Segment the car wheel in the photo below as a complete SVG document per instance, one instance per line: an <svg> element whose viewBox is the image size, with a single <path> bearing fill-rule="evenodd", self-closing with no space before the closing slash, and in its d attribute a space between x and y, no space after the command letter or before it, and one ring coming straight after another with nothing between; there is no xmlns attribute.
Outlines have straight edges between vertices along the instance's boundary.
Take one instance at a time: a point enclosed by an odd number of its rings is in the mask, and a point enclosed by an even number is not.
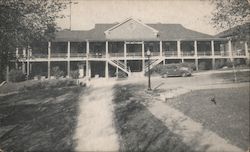
<svg viewBox="0 0 250 152"><path fill-rule="evenodd" d="M186 73L182 73L182 77L186 77L188 75Z"/></svg>

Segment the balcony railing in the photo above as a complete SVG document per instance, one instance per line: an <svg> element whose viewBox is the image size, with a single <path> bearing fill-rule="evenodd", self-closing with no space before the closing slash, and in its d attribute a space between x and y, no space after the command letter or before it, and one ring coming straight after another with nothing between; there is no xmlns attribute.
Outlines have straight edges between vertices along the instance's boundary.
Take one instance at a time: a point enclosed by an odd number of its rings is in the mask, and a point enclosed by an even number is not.
<svg viewBox="0 0 250 152"><path fill-rule="evenodd" d="M127 55L127 57L142 57L142 52L128 52Z"/></svg>
<svg viewBox="0 0 250 152"><path fill-rule="evenodd" d="M81 58L88 56L85 54L87 53L70 53L70 57Z"/></svg>
<svg viewBox="0 0 250 152"><path fill-rule="evenodd" d="M124 53L122 52L118 52L120 53L109 53L109 56L112 57L124 57Z"/></svg>
<svg viewBox="0 0 250 152"><path fill-rule="evenodd" d="M181 52L181 56L194 56L194 52Z"/></svg>
<svg viewBox="0 0 250 152"><path fill-rule="evenodd" d="M52 53L51 56L51 58L67 58L68 54L66 53Z"/></svg>
<svg viewBox="0 0 250 152"><path fill-rule="evenodd" d="M224 51L215 51L214 54L216 56L228 56L229 53Z"/></svg>
<svg viewBox="0 0 250 152"><path fill-rule="evenodd" d="M87 55L89 56L87 57L92 58L105 58L106 57L105 53L91 53Z"/></svg>
<svg viewBox="0 0 250 152"><path fill-rule="evenodd" d="M245 56L246 55L245 52L232 52L233 54L233 56Z"/></svg>
<svg viewBox="0 0 250 152"><path fill-rule="evenodd" d="M160 52L151 52L151 56L160 56Z"/></svg>
<svg viewBox="0 0 250 152"><path fill-rule="evenodd" d="M177 56L177 54L178 56L177 51L167 51L163 52L163 55L166 56Z"/></svg>
<svg viewBox="0 0 250 152"><path fill-rule="evenodd" d="M198 51L197 54L199 56L211 56L212 54L212 52L211 51L207 51L201 52L203 51Z"/></svg>

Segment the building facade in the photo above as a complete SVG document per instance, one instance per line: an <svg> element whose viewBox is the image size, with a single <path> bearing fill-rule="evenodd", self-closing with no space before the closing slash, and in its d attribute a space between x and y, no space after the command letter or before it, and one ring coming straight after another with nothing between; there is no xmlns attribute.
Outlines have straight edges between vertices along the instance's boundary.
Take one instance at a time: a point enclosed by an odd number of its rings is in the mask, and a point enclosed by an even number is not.
<svg viewBox="0 0 250 152"><path fill-rule="evenodd" d="M249 59L249 55L248 42L244 42L239 45L241 52L234 48L233 43L230 39L217 37L205 34L188 29L179 24L164 24L160 23L154 24L145 24L138 20L130 18L120 23L114 24L96 24L94 28L88 31L70 31L66 30L57 32L54 40L50 42L42 42L35 44L29 48L17 48L16 53L18 60L16 64L16 68L22 68L25 73L33 76L38 75L45 76L49 78L53 75L53 68L58 67L63 71L65 76L70 76L72 71L80 70L80 77L94 77L98 75L100 77L114 77L118 72L122 72L127 76L132 76L138 74L142 74L147 71L149 61L151 68L158 64L163 64L185 62L193 63L198 71L201 64L206 65L206 69L216 69L216 63L225 60L233 60L238 59L244 62ZM146 54L147 50L151 51L150 60Z"/></svg>

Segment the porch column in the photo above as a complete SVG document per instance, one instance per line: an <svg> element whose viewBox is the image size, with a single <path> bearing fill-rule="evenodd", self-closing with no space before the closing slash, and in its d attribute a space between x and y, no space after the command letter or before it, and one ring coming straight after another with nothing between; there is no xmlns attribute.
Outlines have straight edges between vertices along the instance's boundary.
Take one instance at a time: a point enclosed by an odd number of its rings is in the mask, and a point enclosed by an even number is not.
<svg viewBox="0 0 250 152"><path fill-rule="evenodd" d="M215 67L215 63L214 50L214 41L212 39L211 43L211 47L212 57L212 68L214 71Z"/></svg>
<svg viewBox="0 0 250 152"><path fill-rule="evenodd" d="M127 57L126 59L127 55L127 52L126 41L124 41L124 63L127 69Z"/></svg>
<svg viewBox="0 0 250 152"><path fill-rule="evenodd" d="M27 60L26 58L27 64L27 73L26 73L28 78L29 78L30 68L30 64L29 66L30 62L29 64L30 52L30 47L28 45L27 52Z"/></svg>
<svg viewBox="0 0 250 152"><path fill-rule="evenodd" d="M22 66L22 72L25 73L26 73L25 62L26 61L28 60L25 60L26 54L26 50L27 49L23 48L23 53Z"/></svg>
<svg viewBox="0 0 250 152"><path fill-rule="evenodd" d="M89 41L87 39L86 44L86 51L88 57L89 51Z"/></svg>
<svg viewBox="0 0 250 152"><path fill-rule="evenodd" d="M27 49L23 48L23 56L25 59L26 55L26 50Z"/></svg>
<svg viewBox="0 0 250 152"><path fill-rule="evenodd" d="M229 56L232 61L233 59L232 47L232 43L231 40L232 39L228 40L228 46Z"/></svg>
<svg viewBox="0 0 250 152"><path fill-rule="evenodd" d="M198 62L198 58L196 56L195 61L196 72L197 71L199 70L198 64L199 66Z"/></svg>
<svg viewBox="0 0 250 152"><path fill-rule="evenodd" d="M25 63L23 59L22 64L22 72L25 73L26 72L25 67Z"/></svg>
<svg viewBox="0 0 250 152"><path fill-rule="evenodd" d="M214 41L212 39L211 44L211 49L212 55L214 58L215 53L214 55Z"/></svg>
<svg viewBox="0 0 250 152"><path fill-rule="evenodd" d="M160 41L160 56L162 57L163 56L162 47L162 41Z"/></svg>
<svg viewBox="0 0 250 152"><path fill-rule="evenodd" d="M88 57L89 59L89 41L86 41L86 58L87 56L86 61L86 70L85 74L86 72L86 77L90 77L89 66L89 62Z"/></svg>
<svg viewBox="0 0 250 152"><path fill-rule="evenodd" d="M86 60L86 70L85 73L87 78L89 75L89 71L88 73L89 69L89 62L90 61Z"/></svg>
<svg viewBox="0 0 250 152"><path fill-rule="evenodd" d="M106 46L105 44L106 48L105 47L106 54L106 58L110 57L109 56L108 51L108 41L106 41Z"/></svg>
<svg viewBox="0 0 250 152"><path fill-rule="evenodd" d="M17 46L16 51L16 58L20 57L19 56L19 50Z"/></svg>
<svg viewBox="0 0 250 152"><path fill-rule="evenodd" d="M212 61L212 69L215 70L215 58L213 56Z"/></svg>
<svg viewBox="0 0 250 152"><path fill-rule="evenodd" d="M248 60L250 58L248 50L248 44L246 40L245 43L245 54Z"/></svg>
<svg viewBox="0 0 250 152"><path fill-rule="evenodd" d="M67 76L69 79L70 75L70 41L68 41L67 46Z"/></svg>
<svg viewBox="0 0 250 152"><path fill-rule="evenodd" d="M48 79L50 79L51 73L50 74L51 69L50 71L51 67L51 63L50 65L51 61L50 62L51 58L51 42L48 42Z"/></svg>
<svg viewBox="0 0 250 152"><path fill-rule="evenodd" d="M198 62L197 47L197 41L194 41L194 48L195 58L195 62L196 70L198 71L199 70L198 65L199 65Z"/></svg>
<svg viewBox="0 0 250 152"><path fill-rule="evenodd" d="M194 41L194 49L195 57L199 56L197 54L197 41Z"/></svg>
<svg viewBox="0 0 250 152"><path fill-rule="evenodd" d="M145 49L144 40L142 43L142 71L144 74L145 70Z"/></svg>
<svg viewBox="0 0 250 152"><path fill-rule="evenodd" d="M177 56L180 57L181 57L181 41L179 39L177 42Z"/></svg>
<svg viewBox="0 0 250 152"><path fill-rule="evenodd" d="M105 69L105 78L109 78L109 72L108 65L108 61L104 61L106 62Z"/></svg>

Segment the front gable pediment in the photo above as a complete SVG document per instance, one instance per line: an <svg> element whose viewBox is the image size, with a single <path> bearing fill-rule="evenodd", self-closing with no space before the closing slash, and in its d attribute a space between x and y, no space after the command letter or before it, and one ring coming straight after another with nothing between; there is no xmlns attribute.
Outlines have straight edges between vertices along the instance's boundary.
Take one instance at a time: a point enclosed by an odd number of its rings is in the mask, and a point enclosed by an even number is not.
<svg viewBox="0 0 250 152"><path fill-rule="evenodd" d="M138 21L131 18L123 22L114 26L109 29L105 31L105 35L107 39L116 40L144 40L146 39L153 40L158 38L158 31L151 27L139 21Z"/></svg>

